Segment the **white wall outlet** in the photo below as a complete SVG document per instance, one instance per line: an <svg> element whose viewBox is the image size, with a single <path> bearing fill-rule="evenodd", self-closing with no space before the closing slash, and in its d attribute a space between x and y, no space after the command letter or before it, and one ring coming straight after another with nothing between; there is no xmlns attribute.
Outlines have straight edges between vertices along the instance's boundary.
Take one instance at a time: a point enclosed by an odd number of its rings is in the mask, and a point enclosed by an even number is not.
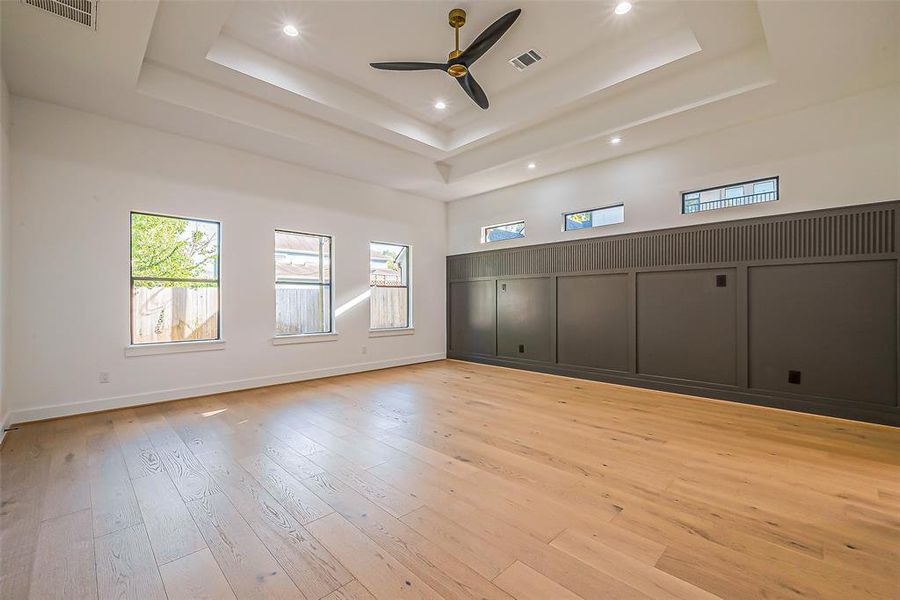
<svg viewBox="0 0 900 600"><path fill-rule="evenodd" d="M363 345L361 348L361 353L363 354L367 354L367 346Z"/></svg>
<svg viewBox="0 0 900 600"><path fill-rule="evenodd" d="M110 381L110 373L105 371L101 371L99 374L99 383L104 384L109 383Z"/></svg>

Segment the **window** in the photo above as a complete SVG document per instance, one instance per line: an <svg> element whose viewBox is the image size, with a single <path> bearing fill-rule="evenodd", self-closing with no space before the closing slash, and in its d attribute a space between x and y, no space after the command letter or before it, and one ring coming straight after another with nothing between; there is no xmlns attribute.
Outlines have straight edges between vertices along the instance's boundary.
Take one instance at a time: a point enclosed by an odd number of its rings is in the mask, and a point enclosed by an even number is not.
<svg viewBox="0 0 900 600"><path fill-rule="evenodd" d="M776 192L776 180L765 180L760 182L755 182L753 185L753 194L760 194L771 193Z"/></svg>
<svg viewBox="0 0 900 600"><path fill-rule="evenodd" d="M409 278L410 250L408 246L388 243L370 242L370 328L374 330L410 328L410 309Z"/></svg>
<svg viewBox="0 0 900 600"><path fill-rule="evenodd" d="M700 192L695 192L693 193L689 193L683 194L683 213L696 212L698 206L700 202Z"/></svg>
<svg viewBox="0 0 900 600"><path fill-rule="evenodd" d="M738 186L736 187L731 187L725 188L724 193L724 197L727 199L732 199L739 198L744 196L744 190L743 186Z"/></svg>
<svg viewBox="0 0 900 600"><path fill-rule="evenodd" d="M296 335L329 333L333 332L332 271L331 251L333 239L329 236L276 230L274 254L276 300L275 305L275 318L276 335Z"/></svg>
<svg viewBox="0 0 900 600"><path fill-rule="evenodd" d="M624 204L615 205L591 210L569 213L564 214L564 231L583 229L610 225L624 222Z"/></svg>
<svg viewBox="0 0 900 600"><path fill-rule="evenodd" d="M511 239L521 238L525 238L525 220L489 226L482 228L482 243Z"/></svg>
<svg viewBox="0 0 900 600"><path fill-rule="evenodd" d="M701 190L686 192L682 194L682 212L686 214L710 210L755 204L765 202L779 200L779 177L773 177Z"/></svg>
<svg viewBox="0 0 900 600"><path fill-rule="evenodd" d="M211 221L131 212L131 345L220 339L219 286L219 255L220 223Z"/></svg>

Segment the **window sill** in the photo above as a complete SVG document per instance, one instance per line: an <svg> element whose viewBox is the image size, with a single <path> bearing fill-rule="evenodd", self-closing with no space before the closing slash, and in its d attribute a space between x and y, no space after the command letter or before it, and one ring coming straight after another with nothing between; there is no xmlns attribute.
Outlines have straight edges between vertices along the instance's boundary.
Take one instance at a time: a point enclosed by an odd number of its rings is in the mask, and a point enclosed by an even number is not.
<svg viewBox="0 0 900 600"><path fill-rule="evenodd" d="M413 335L416 331L412 326L407 328L383 329L369 329L369 338L375 338L408 335Z"/></svg>
<svg viewBox="0 0 900 600"><path fill-rule="evenodd" d="M134 345L130 345L125 348L125 357L168 354L203 351L225 350L225 340L210 340L208 341L197 341L157 343Z"/></svg>
<svg viewBox="0 0 900 600"><path fill-rule="evenodd" d="M279 345L300 344L334 341L338 339L338 333L322 333L320 334L304 334L286 335L274 336L272 339L272 345Z"/></svg>

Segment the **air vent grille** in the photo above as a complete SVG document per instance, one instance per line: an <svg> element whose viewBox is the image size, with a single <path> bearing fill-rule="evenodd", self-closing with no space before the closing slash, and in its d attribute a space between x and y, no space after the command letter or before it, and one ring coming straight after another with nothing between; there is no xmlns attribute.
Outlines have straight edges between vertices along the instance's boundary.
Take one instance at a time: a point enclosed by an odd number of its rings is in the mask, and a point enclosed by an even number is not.
<svg viewBox="0 0 900 600"><path fill-rule="evenodd" d="M44 10L58 16L92 29L96 29L96 22L97 0L21 0L22 3Z"/></svg>
<svg viewBox="0 0 900 600"><path fill-rule="evenodd" d="M543 56L533 49L530 50L508 61L518 70L521 71L543 59Z"/></svg>

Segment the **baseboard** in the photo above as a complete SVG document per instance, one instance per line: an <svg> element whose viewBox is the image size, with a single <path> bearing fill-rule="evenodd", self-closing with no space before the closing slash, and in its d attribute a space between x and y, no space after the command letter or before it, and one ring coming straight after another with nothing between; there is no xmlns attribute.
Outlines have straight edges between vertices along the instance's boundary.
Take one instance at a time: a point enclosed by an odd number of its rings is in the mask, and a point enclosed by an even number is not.
<svg viewBox="0 0 900 600"><path fill-rule="evenodd" d="M0 447L5 439L7 427L8 429L11 424L12 413L8 411L7 413L0 418Z"/></svg>
<svg viewBox="0 0 900 600"><path fill-rule="evenodd" d="M132 407L166 401L296 382L333 376L356 373L444 359L447 355L443 352L381 361L377 361L275 375L234 380L204 385L179 388L70 403L10 411L4 424L5 429L11 422L15 424L115 409Z"/></svg>

